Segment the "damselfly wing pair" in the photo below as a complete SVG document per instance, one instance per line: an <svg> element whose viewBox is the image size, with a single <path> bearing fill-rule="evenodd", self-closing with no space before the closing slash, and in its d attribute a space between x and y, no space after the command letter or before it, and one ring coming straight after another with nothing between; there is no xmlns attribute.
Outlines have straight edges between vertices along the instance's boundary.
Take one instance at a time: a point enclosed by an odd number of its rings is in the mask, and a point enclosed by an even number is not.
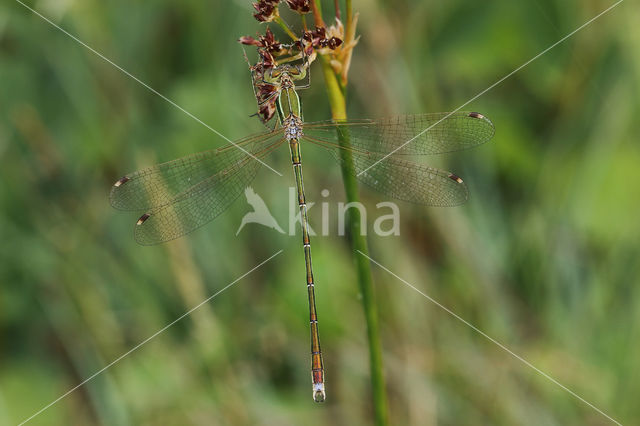
<svg viewBox="0 0 640 426"><path fill-rule="evenodd" d="M325 400L323 364L318 331L307 212L301 164L301 142L311 143L329 150L347 173L355 175L360 181L390 197L430 206L457 206L468 199L468 191L461 178L455 174L406 160L409 156L447 153L474 147L490 140L494 133L492 122L483 115L473 112L435 113L339 122L329 121L304 123L295 83L305 77L304 68L288 65L281 65L266 72L263 77L265 82L273 86L278 123L273 130L249 136L223 147L187 156L126 175L114 184L110 197L113 208L143 212L135 225L135 240L144 245L156 244L180 237L207 223L222 213L244 190L256 175L261 164L259 160L285 143L289 146L296 184L301 219L310 315L313 397L318 403Z"/></svg>

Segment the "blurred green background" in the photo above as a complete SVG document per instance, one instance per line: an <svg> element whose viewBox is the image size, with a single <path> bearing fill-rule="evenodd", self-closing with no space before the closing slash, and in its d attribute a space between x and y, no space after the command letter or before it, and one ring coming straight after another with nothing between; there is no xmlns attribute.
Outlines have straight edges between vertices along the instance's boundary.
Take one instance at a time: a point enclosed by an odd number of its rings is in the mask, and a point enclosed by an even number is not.
<svg viewBox="0 0 640 426"><path fill-rule="evenodd" d="M282 248L283 253L35 418L33 425L317 425L371 424L366 333L348 240L335 234L313 238L321 337L325 360L328 400L323 406L311 402L308 317L301 236L287 236L258 225L248 225L235 237L242 216L251 210L243 197L215 221L184 238L159 246L145 247L135 244L131 231L137 215L114 211L107 195L115 179L132 170L221 145L224 141L14 1L3 1L0 14L0 425L20 422ZM640 220L640 123L640 7L629 0L467 107L491 117L497 129L493 142L470 151L429 159L430 164L449 168L464 178L472 192L468 204L450 210L401 203L401 237L369 236L372 257L622 423L635 424L640 416ZM361 37L350 74L349 115L354 118L452 110L609 6L613 1L550 0L473 2L463 1L354 0ZM374 265L392 425L603 425L612 423L602 416ZM152 2L43 0L28 4L231 139L261 131L247 69L237 37L265 30L251 16L250 1L156 0ZM333 230L337 225L336 204L344 198L339 170L328 154L305 145L305 180L313 227L320 228L320 201L329 202ZM286 230L290 187L294 184L286 148L269 157L269 164L285 174L281 178L263 168L253 187ZM302 92L307 121L330 117L320 70L313 68L311 89ZM378 215L375 204L386 199L363 188L361 194L369 209L369 231Z"/></svg>

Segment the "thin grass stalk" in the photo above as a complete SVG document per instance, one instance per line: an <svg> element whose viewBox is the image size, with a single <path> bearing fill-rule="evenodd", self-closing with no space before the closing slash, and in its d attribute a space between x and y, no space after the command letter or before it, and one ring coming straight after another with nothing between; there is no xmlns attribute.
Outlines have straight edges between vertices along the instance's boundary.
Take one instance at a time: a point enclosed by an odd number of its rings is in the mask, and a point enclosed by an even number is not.
<svg viewBox="0 0 640 426"><path fill-rule="evenodd" d="M388 425L388 410L382 358L381 343L378 321L378 313L369 260L359 252L368 255L368 247L366 237L361 231L361 217L359 209L349 209L347 217L347 225L351 239L354 260L356 264L359 288L362 295L362 301L367 329L369 347L370 369L372 388L372 395L376 425L383 426ZM333 120L347 120L345 93L337 76L326 58L320 57ZM347 202L359 202L358 187L355 177L348 171L354 168L351 152L347 149L342 149L340 154L342 158L341 164L343 181L345 189ZM342 131L339 135L340 145L350 147L349 134Z"/></svg>

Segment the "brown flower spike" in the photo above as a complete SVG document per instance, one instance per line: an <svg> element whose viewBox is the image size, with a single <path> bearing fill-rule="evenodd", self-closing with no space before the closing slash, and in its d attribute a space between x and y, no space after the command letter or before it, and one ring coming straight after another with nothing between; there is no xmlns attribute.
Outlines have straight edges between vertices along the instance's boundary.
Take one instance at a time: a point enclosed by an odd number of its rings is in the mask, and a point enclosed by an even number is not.
<svg viewBox="0 0 640 426"><path fill-rule="evenodd" d="M270 22L280 15L278 15L278 5L281 0L261 0L256 3L253 3L253 7L258 12L253 15L258 21L263 22Z"/></svg>
<svg viewBox="0 0 640 426"><path fill-rule="evenodd" d="M309 56L312 54L314 49L320 51L321 54L325 54L327 49L334 50L343 43L340 38L333 36L328 38L326 34L327 32L325 27L316 27L316 29L312 31L306 31L303 35L301 41L305 54Z"/></svg>
<svg viewBox="0 0 640 426"><path fill-rule="evenodd" d="M268 27L264 36L259 36L257 40L250 36L244 36L239 39L240 43L247 45L253 45L259 48L264 49L273 54L277 54L283 52L284 49L282 44L276 40L274 35Z"/></svg>
<svg viewBox="0 0 640 426"><path fill-rule="evenodd" d="M310 0L286 0L287 4L288 4L289 8L300 14L305 14L310 12L311 10Z"/></svg>

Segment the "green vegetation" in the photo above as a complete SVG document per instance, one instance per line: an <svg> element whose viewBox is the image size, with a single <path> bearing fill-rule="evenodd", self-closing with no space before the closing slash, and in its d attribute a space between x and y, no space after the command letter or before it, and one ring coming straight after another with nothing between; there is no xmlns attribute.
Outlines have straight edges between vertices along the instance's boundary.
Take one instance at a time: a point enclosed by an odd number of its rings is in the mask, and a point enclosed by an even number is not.
<svg viewBox="0 0 640 426"><path fill-rule="evenodd" d="M227 213L185 238L159 246L143 247L133 242L132 229L137 216L112 210L107 199L111 184L126 172L224 144L223 140L14 1L0 7L0 424L17 424L279 250L284 252L41 414L28 424L183 425L327 424L362 425L373 423L367 335L350 243L337 235L313 237L314 269L327 383L327 403L314 404L309 391L308 316L301 240L251 223L236 236L241 217L251 209L242 196ZM640 166L640 55L640 11L631 1L623 4L465 108L486 114L497 126L493 142L471 151L425 159L460 175L472 191L467 205L449 210L401 203L401 237L378 237L371 232L378 202L387 200L361 187L360 198L368 207L370 256L625 425L640 417L640 326ZM614 2L506 1L491 2L378 0L357 2L359 42L349 75L348 118L452 110L606 8ZM608 424L607 419L517 360L378 267L372 266L391 424L477 425ZM247 68L237 37L265 30L252 19L249 1L211 1L89 2L36 2L40 12L232 140L261 130ZM336 204L345 199L339 166L319 148L302 146L312 227L321 229L321 202L330 202L331 228L337 229ZM289 187L294 185L286 148L267 158L284 178L263 169L253 187L287 231ZM319 61L312 67L312 88L301 92L306 121L328 119L331 114ZM333 1L323 3L327 25Z"/></svg>

